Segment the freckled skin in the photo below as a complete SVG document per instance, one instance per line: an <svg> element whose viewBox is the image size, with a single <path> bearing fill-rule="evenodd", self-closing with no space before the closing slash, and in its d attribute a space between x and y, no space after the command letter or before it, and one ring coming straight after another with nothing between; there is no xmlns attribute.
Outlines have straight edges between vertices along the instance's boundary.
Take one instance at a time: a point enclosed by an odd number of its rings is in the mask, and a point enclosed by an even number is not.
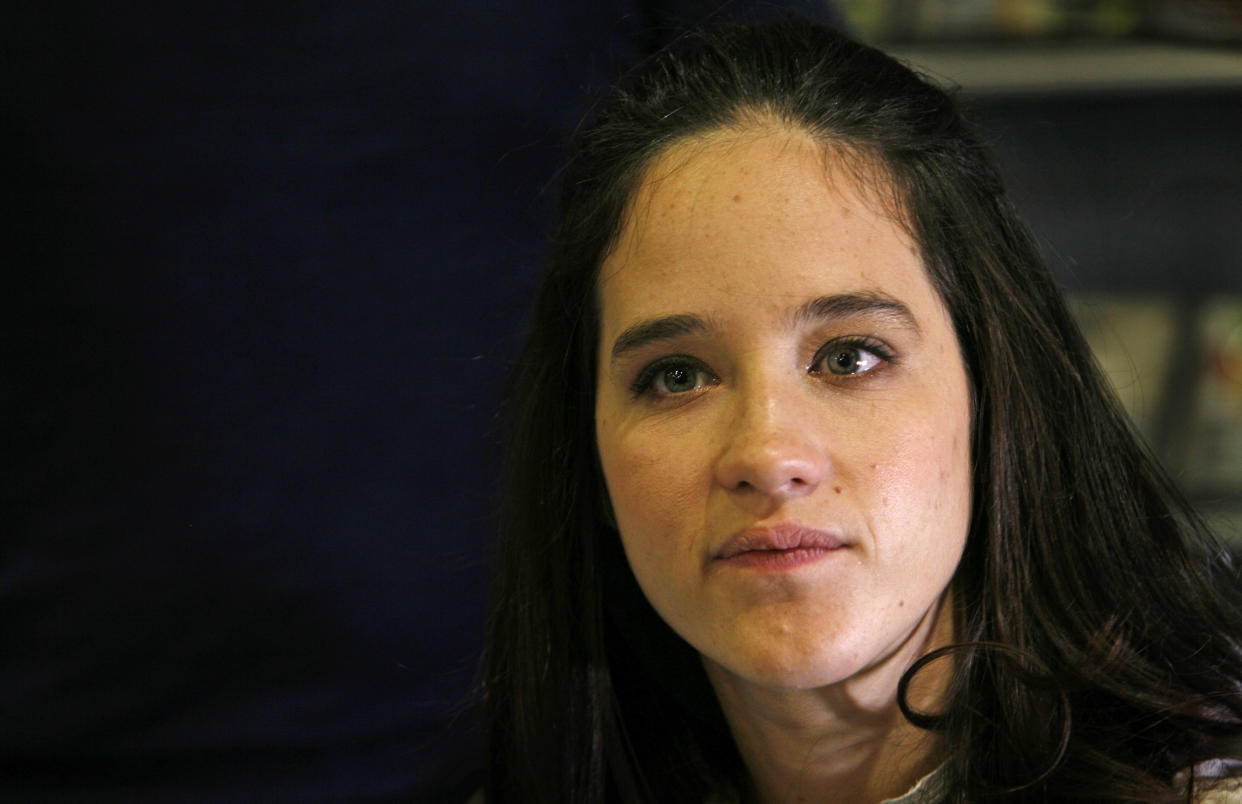
<svg viewBox="0 0 1242 804"><path fill-rule="evenodd" d="M645 594L665 621L703 655L710 671L765 688L807 689L846 684L887 663L938 608L960 559L970 519L970 410L966 375L952 326L907 235L848 169L826 170L823 146L794 131L719 134L709 142L674 146L651 168L600 276L601 328L596 424L600 458L626 555ZM831 531L843 537L845 547L790 571L758 573L720 565L716 551L741 528L784 522ZM790 310L815 297L870 292L899 300L918 324L914 330L869 316L791 324ZM847 377L807 371L823 342L844 335L874 337L889 345L896 357L868 373ZM670 399L633 394L634 378L647 364L669 355L689 355L709 368L716 381ZM712 323L707 331L647 346L613 364L611 350L619 334L640 320L689 313Z"/></svg>

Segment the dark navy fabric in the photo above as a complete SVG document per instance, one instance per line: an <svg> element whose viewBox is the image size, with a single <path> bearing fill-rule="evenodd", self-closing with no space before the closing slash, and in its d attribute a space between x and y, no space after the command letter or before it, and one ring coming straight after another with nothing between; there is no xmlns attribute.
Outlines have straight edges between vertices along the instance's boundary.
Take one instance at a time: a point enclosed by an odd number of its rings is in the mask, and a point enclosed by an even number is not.
<svg viewBox="0 0 1242 804"><path fill-rule="evenodd" d="M463 705L473 680L485 605L485 543L491 529L496 455L492 418L536 269L560 149L591 95L629 62L720 3L319 2L130 5L12 3L0 28L3 99L3 244L0 529L0 799L40 801L371 801L453 798L477 782L477 713Z"/></svg>

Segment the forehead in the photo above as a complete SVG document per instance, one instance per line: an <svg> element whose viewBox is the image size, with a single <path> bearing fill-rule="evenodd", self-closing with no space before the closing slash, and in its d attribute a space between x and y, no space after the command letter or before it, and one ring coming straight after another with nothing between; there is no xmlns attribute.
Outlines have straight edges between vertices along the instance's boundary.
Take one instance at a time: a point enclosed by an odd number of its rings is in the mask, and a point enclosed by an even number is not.
<svg viewBox="0 0 1242 804"><path fill-rule="evenodd" d="M936 304L916 246L901 221L896 205L881 189L891 186L872 162L846 149L829 147L798 130L766 129L721 133L673 145L651 165L630 204L616 244L600 268L599 287L605 335L625 325L624 318L685 312L680 306L715 315L735 305L785 307L825 293L872 291L903 297L911 306Z"/></svg>

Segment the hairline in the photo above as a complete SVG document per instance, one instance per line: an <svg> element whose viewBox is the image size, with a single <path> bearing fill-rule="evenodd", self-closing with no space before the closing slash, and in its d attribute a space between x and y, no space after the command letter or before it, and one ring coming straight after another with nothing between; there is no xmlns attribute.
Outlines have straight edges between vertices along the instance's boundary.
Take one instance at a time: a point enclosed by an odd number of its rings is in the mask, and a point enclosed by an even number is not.
<svg viewBox="0 0 1242 804"><path fill-rule="evenodd" d="M597 327L602 304L601 290L604 267L619 246L626 227L634 218L636 204L657 167L674 151L689 145L709 146L728 138L760 137L783 133L791 137L801 136L820 148L825 178L831 187L835 173L844 170L861 190L860 197L877 213L891 221L910 238L930 279L929 255L916 226L909 193L903 188L897 172L877 147L807 125L788 113L783 113L770 103L764 106L740 105L731 110L724 122L688 130L680 135L656 142L642 152L630 168L623 173L615 188L625 194L617 218L593 268L591 302L594 308ZM683 166L691 154L666 175Z"/></svg>

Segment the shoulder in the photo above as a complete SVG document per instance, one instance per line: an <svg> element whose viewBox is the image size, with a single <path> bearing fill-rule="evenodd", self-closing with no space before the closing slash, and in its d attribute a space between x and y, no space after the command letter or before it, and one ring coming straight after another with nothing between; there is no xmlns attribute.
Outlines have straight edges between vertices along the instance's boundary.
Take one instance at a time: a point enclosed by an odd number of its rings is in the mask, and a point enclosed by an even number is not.
<svg viewBox="0 0 1242 804"><path fill-rule="evenodd" d="M1196 796L1196 804L1242 804L1242 780L1232 780L1222 783L1214 783L1205 787L1202 793Z"/></svg>
<svg viewBox="0 0 1242 804"><path fill-rule="evenodd" d="M1242 760L1232 759L1213 759L1194 766L1195 788L1200 791L1196 796L1196 804L1242 804Z"/></svg>
<svg viewBox="0 0 1242 804"><path fill-rule="evenodd" d="M942 765L923 777L905 794L897 798L888 799L880 804L928 804L942 800L945 793L946 766Z"/></svg>

